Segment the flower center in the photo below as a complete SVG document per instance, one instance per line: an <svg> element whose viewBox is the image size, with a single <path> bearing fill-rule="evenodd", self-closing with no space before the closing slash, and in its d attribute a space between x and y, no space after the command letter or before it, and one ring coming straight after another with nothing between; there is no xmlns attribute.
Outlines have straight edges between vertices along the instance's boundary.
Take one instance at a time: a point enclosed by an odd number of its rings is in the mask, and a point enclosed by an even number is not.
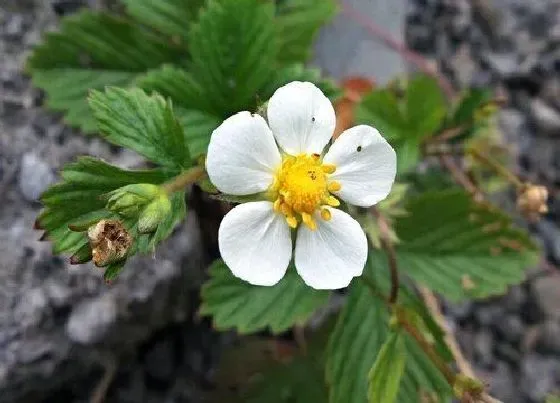
<svg viewBox="0 0 560 403"><path fill-rule="evenodd" d="M321 217L325 220L330 220L331 214L324 206L339 206L340 202L329 193L340 190L341 186L337 181L329 181L328 175L334 173L336 166L328 164L323 164L318 154L309 155L303 154L298 156L285 156L281 166L275 176L274 182L270 189L271 198L274 202L275 211L284 215L290 228L296 228L300 221L314 231L317 226L313 214L316 210L321 209Z"/></svg>

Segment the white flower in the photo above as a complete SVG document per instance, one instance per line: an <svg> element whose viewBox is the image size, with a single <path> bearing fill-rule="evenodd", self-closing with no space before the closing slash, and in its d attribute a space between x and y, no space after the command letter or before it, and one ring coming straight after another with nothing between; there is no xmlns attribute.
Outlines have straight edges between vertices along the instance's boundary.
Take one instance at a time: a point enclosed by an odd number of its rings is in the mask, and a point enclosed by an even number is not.
<svg viewBox="0 0 560 403"><path fill-rule="evenodd" d="M225 216L219 228L219 247L222 257L235 276L255 285L271 286L279 282L284 275L292 257L292 229L297 229L294 257L297 271L308 286L318 289L336 289L346 287L354 277L362 274L368 252L367 239L359 223L348 214L336 208L340 205L339 198L351 204L364 207L371 206L384 199L389 193L396 174L396 155L392 148L375 128L362 125L347 130L322 154L331 139L335 126L335 114L332 104L316 86L307 82L292 82L278 89L269 101L267 111L268 124L261 116L247 112L241 112L227 119L213 132L207 154L206 167L211 181L223 193L234 195L246 195L262 193L265 200L238 205Z"/></svg>

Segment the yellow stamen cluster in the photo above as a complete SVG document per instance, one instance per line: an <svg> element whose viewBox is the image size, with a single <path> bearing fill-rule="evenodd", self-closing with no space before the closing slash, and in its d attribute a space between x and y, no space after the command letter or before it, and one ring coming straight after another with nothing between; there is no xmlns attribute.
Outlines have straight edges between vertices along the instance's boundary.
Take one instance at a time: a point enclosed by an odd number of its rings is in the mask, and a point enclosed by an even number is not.
<svg viewBox="0 0 560 403"><path fill-rule="evenodd" d="M309 155L303 154L298 156L285 156L282 164L276 174L273 184L270 189L270 195L274 203L274 210L284 215L288 224L292 228L296 228L301 221L309 228L314 230L318 227L314 217L316 210L320 209L320 217L327 221L331 219L331 213L325 206L337 207L341 204L338 199L329 193L341 190L341 183L334 181L329 181L328 175L335 172L336 168L333 164L323 164L318 154Z"/></svg>

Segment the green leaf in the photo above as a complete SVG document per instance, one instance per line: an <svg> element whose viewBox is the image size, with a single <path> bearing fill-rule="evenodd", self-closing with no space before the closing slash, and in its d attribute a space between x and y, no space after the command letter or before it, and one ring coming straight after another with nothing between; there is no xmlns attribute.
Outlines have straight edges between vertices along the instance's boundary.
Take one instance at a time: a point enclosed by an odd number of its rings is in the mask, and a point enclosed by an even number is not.
<svg viewBox="0 0 560 403"><path fill-rule="evenodd" d="M402 112L396 96L389 89L381 89L374 91L363 97L356 111L356 122L359 124L367 124L377 128L385 138L391 141L400 140L409 136L413 137L408 130L406 119Z"/></svg>
<svg viewBox="0 0 560 403"><path fill-rule="evenodd" d="M236 278L222 261L217 261L210 268L210 279L203 287L201 292L202 298L201 315L212 315L215 328L222 330L234 328L240 333L251 333L268 328L274 333L280 333L296 325L305 323L316 309L324 305L328 300L330 293L326 291L317 291L305 285L292 266L282 280L276 285L272 287L263 287L255 286Z"/></svg>
<svg viewBox="0 0 560 403"><path fill-rule="evenodd" d="M89 89L101 89L107 85L126 86L132 84L135 76L147 70L165 63L177 61L185 57L186 52L167 40L121 17L89 11L84 11L63 19L60 31L46 34L44 42L34 50L28 61L27 67L31 73L34 84L47 92L47 105L54 110L64 112L68 123L87 132L96 131L86 100Z"/></svg>
<svg viewBox="0 0 560 403"><path fill-rule="evenodd" d="M308 403L315 402L320 403L328 401L328 395L322 372L322 360L317 359L311 355L305 356L298 356L286 364L278 364L261 375L260 379L254 383L244 395L243 403Z"/></svg>
<svg viewBox="0 0 560 403"><path fill-rule="evenodd" d="M414 139L410 139L405 141L395 142L394 146L397 156L397 171L399 175L404 174L412 170L417 165L420 160L421 154L421 147L418 141Z"/></svg>
<svg viewBox="0 0 560 403"><path fill-rule="evenodd" d="M459 300L469 298L480 298L503 293L509 285L519 283L524 278L526 269L535 265L538 261L538 250L526 232L513 226L511 219L504 213L491 205L475 203L462 189L427 193L410 200L406 207L409 215L396 219L394 228L401 242L396 249L399 266L402 272L452 300Z"/></svg>
<svg viewBox="0 0 560 403"><path fill-rule="evenodd" d="M191 166L191 159L182 128L174 115L171 104L167 102L160 96L149 96L140 89L128 89L108 88L105 92L93 91L89 97L89 101L101 133L107 140L115 144L134 150L152 161L165 167L179 171Z"/></svg>
<svg viewBox="0 0 560 403"><path fill-rule="evenodd" d="M277 89L293 81L307 81L316 84L331 101L334 101L342 95L342 91L333 80L323 77L321 73L320 69L307 67L299 62L295 64L289 65L277 71L273 79L262 92L264 102L269 99Z"/></svg>
<svg viewBox="0 0 560 403"><path fill-rule="evenodd" d="M279 51L278 58L283 62L304 62L309 59L311 52L311 47L320 28L328 22L335 14L337 10L336 2L332 0L284 0L279 2L277 9L276 26L278 31L279 45Z"/></svg>
<svg viewBox="0 0 560 403"><path fill-rule="evenodd" d="M109 264L105 270L103 277L105 282L109 283L117 278L122 271L124 267L125 263L125 260L118 262L110 264Z"/></svg>
<svg viewBox="0 0 560 403"><path fill-rule="evenodd" d="M406 92L405 106L406 110L406 116L410 127L410 131L415 133L415 138L423 138L433 135L441 126L447 111L445 96L441 90L437 81L432 77L421 75L410 80Z"/></svg>
<svg viewBox="0 0 560 403"><path fill-rule="evenodd" d="M138 183L150 183L159 184L164 182L169 177L161 171L153 170L131 171L124 170L91 157L83 157L74 162L66 165L61 172L63 181L50 187L42 196L41 200L45 206L38 218L38 225L46 231L47 237L53 244L54 254L67 253L73 254L87 243L86 233L71 231L68 226L72 225L82 231L86 229L93 223L114 215L105 209L106 200L100 197L122 186Z"/></svg>
<svg viewBox="0 0 560 403"><path fill-rule="evenodd" d="M158 69L151 70L146 74L138 78L136 85L150 93L155 91L164 96L172 99L174 104L189 109L194 109L209 112L213 111L205 96L203 88L199 85L195 78L190 73L183 69L169 65L165 65Z"/></svg>
<svg viewBox="0 0 560 403"><path fill-rule="evenodd" d="M404 373L406 358L406 348L404 335L399 332L392 332L381 348L378 354L375 362L369 374L369 385L368 398L370 403L391 403L395 402L398 394L401 379Z"/></svg>
<svg viewBox="0 0 560 403"><path fill-rule="evenodd" d="M189 150L194 158L207 153L209 143L212 132L222 123L221 119L215 116L196 110L189 110L181 108L175 108L175 113L183 129L185 137Z"/></svg>
<svg viewBox="0 0 560 403"><path fill-rule="evenodd" d="M189 35L190 50L192 58L191 70L203 89L206 97L214 112L223 118L241 110L249 110L258 103L257 95L274 74L277 51L274 18L274 5L270 2L263 2L252 0L211 0L201 13L197 24L193 25Z"/></svg>
<svg viewBox="0 0 560 403"><path fill-rule="evenodd" d="M201 7L202 7L206 0L122 0L126 7L128 14L138 21L162 33L173 37L177 36L186 42L190 23L195 20Z"/></svg>
<svg viewBox="0 0 560 403"><path fill-rule="evenodd" d="M34 71L32 76L34 85L44 90L48 94L45 103L47 107L54 111L65 112L64 120L68 125L81 128L84 132L91 133L96 131L97 126L87 102L87 95L90 89L101 88L108 86L115 86L126 87L132 83L138 73L121 71L103 70L88 70L76 68L54 68L56 69Z"/></svg>
<svg viewBox="0 0 560 403"><path fill-rule="evenodd" d="M384 302L377 296L360 280L355 280L351 286L347 301L339 315L336 326L331 335L327 352L326 376L330 391L330 403L362 403L368 400L368 374L389 334L389 312ZM407 358L404 373L401 379L397 403L422 403L421 392L435 393L439 397L439 401L447 401L452 392L444 378L417 344L409 335L405 334L404 339ZM419 314L423 319L431 333L436 349L441 352L443 360L449 358L449 353L443 342L441 331L429 316L420 300L403 286L399 292L399 301ZM379 292L386 295L389 283L386 266L382 267L374 260L369 258L364 274L379 286Z"/></svg>
<svg viewBox="0 0 560 403"><path fill-rule="evenodd" d="M483 107L487 103L492 99L492 91L487 89L471 89L466 92L463 95L449 119L446 126L449 128L455 128L461 126L465 127L463 131L460 135L456 136L452 139L452 142L460 142L473 136L477 131L483 122L477 122L477 117L478 113Z"/></svg>

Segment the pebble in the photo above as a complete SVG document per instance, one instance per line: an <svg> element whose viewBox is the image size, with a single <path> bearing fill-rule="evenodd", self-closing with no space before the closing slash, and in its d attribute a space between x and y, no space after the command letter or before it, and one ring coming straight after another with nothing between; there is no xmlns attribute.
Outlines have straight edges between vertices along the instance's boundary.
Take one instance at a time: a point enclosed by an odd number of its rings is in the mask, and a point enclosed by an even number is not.
<svg viewBox="0 0 560 403"><path fill-rule="evenodd" d="M532 293L538 308L545 316L556 320L560 320L560 275L549 275L549 276L537 278L532 285Z"/></svg>
<svg viewBox="0 0 560 403"><path fill-rule="evenodd" d="M169 382L173 379L173 375L175 370L175 351L172 340L164 338L151 347L144 357L144 363L146 374L156 381L164 383Z"/></svg>
<svg viewBox="0 0 560 403"><path fill-rule="evenodd" d="M560 136L560 112L543 101L539 98L536 98L531 101L530 107L531 115L537 127L542 134Z"/></svg>
<svg viewBox="0 0 560 403"><path fill-rule="evenodd" d="M539 334L537 345L537 351L544 353L550 353L560 355L560 323L556 320L551 320L549 319L538 328Z"/></svg>
<svg viewBox="0 0 560 403"><path fill-rule="evenodd" d="M114 294L109 293L101 296L97 299L86 301L82 303L73 309L66 327L66 332L69 338L76 343L89 345L101 342L115 321L117 316L117 305Z"/></svg>
<svg viewBox="0 0 560 403"><path fill-rule="evenodd" d="M531 402L543 402L547 395L558 389L560 385L558 382L560 374L560 361L555 358L548 357L533 353L524 358L521 367L521 385L524 392Z"/></svg>
<svg viewBox="0 0 560 403"><path fill-rule="evenodd" d="M514 344L518 344L521 340L524 334L525 330L525 326L517 314L508 314L500 319L496 324L497 329L502 338L510 343Z"/></svg>
<svg viewBox="0 0 560 403"><path fill-rule="evenodd" d="M50 166L37 155L33 152L28 152L22 155L18 183L20 191L26 200L30 202L34 202L38 200L43 192L52 184L55 182L56 178Z"/></svg>

